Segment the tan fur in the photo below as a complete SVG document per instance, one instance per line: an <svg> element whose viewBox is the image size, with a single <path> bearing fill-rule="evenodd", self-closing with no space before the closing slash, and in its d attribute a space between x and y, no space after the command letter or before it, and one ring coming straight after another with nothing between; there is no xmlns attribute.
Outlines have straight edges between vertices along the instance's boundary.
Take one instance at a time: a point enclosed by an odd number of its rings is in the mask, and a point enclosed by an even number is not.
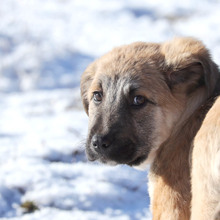
<svg viewBox="0 0 220 220"><path fill-rule="evenodd" d="M200 109L195 112L196 108L202 104L209 93L201 89L197 91L198 95L193 96L188 100L187 107L182 117L177 125L173 130L175 133L171 135L168 141L161 146L159 150L156 158L151 168L151 178L154 174L153 180L154 184L154 195L152 202L153 219L157 220L160 219L166 219L173 220L177 219L184 220L190 219L191 196L190 192L191 188L190 181L190 161L189 161L191 150L191 143L202 122L206 109ZM190 65L190 62L196 62L197 58L192 57L196 54L203 57L209 57L208 53L204 46L200 42L188 41L188 39L184 39L187 45L181 43L181 39L176 39L178 40L164 45L164 48L170 51L166 56L168 58L167 63L172 64L177 68L185 63L185 65ZM184 100L180 95L179 100ZM201 213L201 209L196 211ZM211 83L213 83L213 79L211 79ZM191 115L191 118L187 118ZM194 219L200 219L199 217ZM209 219L208 217L203 219ZM216 79L214 74L214 79Z"/></svg>
<svg viewBox="0 0 220 220"><path fill-rule="evenodd" d="M170 137L168 141L163 144L160 148L153 164L151 168L151 173L150 180L153 174L154 188L154 196L152 200L152 210L155 214L153 219L167 219L172 220L176 219L185 220L189 220L190 218L191 189L190 178L190 157L191 143L200 125L203 118L206 113L209 106L204 106L204 107L196 111L182 127L177 129L174 135Z"/></svg>
<svg viewBox="0 0 220 220"><path fill-rule="evenodd" d="M220 183L220 154L217 150L217 135L217 129L214 133L207 133L208 125L210 118L208 114L201 128L200 127L207 112L213 103L213 98L216 94L216 86L219 79L219 72L216 65L211 59L208 51L201 42L191 38L176 38L171 41L160 44L146 43L139 42L116 48L91 64L83 74L81 82L81 93L85 110L89 116L89 132L100 126L100 122L96 122L98 116L102 115L106 119L103 123L101 132L107 132L111 126L112 121L118 121L120 117L117 112L117 108L121 103L120 95L128 94L130 84L136 82L132 79L139 77L142 83L136 94L147 98L156 104L150 105L139 114L134 112L134 125L139 138L145 140L149 134L149 139L145 147L148 151L151 144L149 156L140 166L151 163L151 168L149 174L149 182L151 202L151 208L154 220L189 220L191 215L191 203L192 205L192 219L210 219L197 217L201 214L201 209L207 210L206 216L213 216L214 212L220 199L217 188ZM93 93L101 90L105 95L101 111L93 102ZM103 80L108 78L117 83L117 88L111 88L111 93L115 93L114 99L102 88L107 86ZM219 117L219 105L217 101L210 113ZM191 154L193 150L192 189L191 194ZM144 126L148 126L145 132L142 124L136 123L145 120ZM193 140L199 129L200 129L195 141L195 148L193 149ZM206 155L210 155L206 160L207 166L202 163ZM210 190L209 200L204 199L208 194L207 188ZM204 177L208 179L211 174L212 180L203 181ZM213 145L214 150L208 148L210 144ZM88 148L91 146L89 138ZM200 189L204 189L200 196ZM210 149L208 154L205 149ZM214 201L211 205L208 201ZM143 153L143 149L138 149ZM127 79L129 83L125 84ZM211 171L206 168L210 167Z"/></svg>
<svg viewBox="0 0 220 220"><path fill-rule="evenodd" d="M192 156L192 207L192 220L202 220L213 219L217 206L220 201L220 98L218 98L213 106L208 113L200 129L195 138L193 151Z"/></svg>

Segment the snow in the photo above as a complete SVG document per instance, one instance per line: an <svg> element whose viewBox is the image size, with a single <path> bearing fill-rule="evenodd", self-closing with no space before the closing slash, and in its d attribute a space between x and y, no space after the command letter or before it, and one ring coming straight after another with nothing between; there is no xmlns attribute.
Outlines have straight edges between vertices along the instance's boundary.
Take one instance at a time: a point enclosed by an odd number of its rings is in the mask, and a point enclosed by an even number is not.
<svg viewBox="0 0 220 220"><path fill-rule="evenodd" d="M1 96L0 155L0 216L11 219L68 219L72 218L77 219L140 219L149 215L148 207L149 201L147 190L147 173L135 171L134 169L125 166L109 167L95 163L88 163L84 152L84 144L86 136L88 120L86 114L82 111L82 107L80 103L79 88L74 89L70 89L42 91L32 91L21 93L2 94ZM33 201L40 209L32 214L25 214L19 205L27 201Z"/></svg>
<svg viewBox="0 0 220 220"><path fill-rule="evenodd" d="M220 27L219 0L151 1L147 0L73 0L1 0L0 13L0 180L0 218L18 220L58 219L92 220L107 219L122 220L132 220L151 219L149 208L149 197L147 191L147 171L142 172L126 166L111 167L96 163L89 163L85 157L84 148L87 132L88 119L84 111L80 100L79 83L81 74L89 63L112 48L119 45L139 41L160 42L176 36L191 36L196 37L203 41L210 50L216 63L220 63ZM33 201L39 209L32 213L25 214L25 210L21 208L21 204L27 201Z"/></svg>

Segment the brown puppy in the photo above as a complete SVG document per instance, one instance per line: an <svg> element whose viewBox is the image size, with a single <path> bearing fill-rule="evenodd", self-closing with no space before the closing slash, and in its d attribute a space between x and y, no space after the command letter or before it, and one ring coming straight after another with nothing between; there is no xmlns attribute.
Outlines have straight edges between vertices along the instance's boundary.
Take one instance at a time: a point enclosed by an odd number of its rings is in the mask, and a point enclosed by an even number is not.
<svg viewBox="0 0 220 220"><path fill-rule="evenodd" d="M144 43L140 42L116 48L90 65L83 74L81 81L81 93L84 107L89 117L89 131L86 150L89 161L98 160L104 163L113 164L125 164L144 167L151 162L151 167L149 175L149 189L151 200L151 207L153 214L153 219L171 220L190 219L191 188L190 177L190 158L192 142L208 110L212 104L212 98L216 93L216 87L219 74L217 67L211 59L207 50L202 43L190 38L178 38L162 44Z"/></svg>

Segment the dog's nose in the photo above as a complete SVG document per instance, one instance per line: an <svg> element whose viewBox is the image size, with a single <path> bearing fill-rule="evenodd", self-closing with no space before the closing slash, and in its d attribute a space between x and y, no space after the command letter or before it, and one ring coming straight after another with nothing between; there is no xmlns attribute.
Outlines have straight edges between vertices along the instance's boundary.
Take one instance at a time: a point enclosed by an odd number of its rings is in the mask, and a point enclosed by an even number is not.
<svg viewBox="0 0 220 220"><path fill-rule="evenodd" d="M110 142L104 137L100 135L95 135L92 137L92 141L91 141L93 149L97 151L104 149L106 149L110 146Z"/></svg>

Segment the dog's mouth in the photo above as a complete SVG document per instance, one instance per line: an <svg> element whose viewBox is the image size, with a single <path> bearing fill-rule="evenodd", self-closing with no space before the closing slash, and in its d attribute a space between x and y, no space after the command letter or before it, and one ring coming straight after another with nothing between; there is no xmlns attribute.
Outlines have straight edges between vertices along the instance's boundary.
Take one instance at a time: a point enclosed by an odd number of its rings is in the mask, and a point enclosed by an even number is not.
<svg viewBox="0 0 220 220"><path fill-rule="evenodd" d="M97 161L98 161L105 164L111 164L109 165L115 164L113 165L120 164L125 164L131 166L137 166L141 164L146 158L147 157L146 155L142 156L138 156L134 158L130 159L127 159L127 161L123 161L111 160L111 159L106 157L103 155L97 154L93 152L89 149L88 151L88 148L86 152L88 160L92 162Z"/></svg>
<svg viewBox="0 0 220 220"><path fill-rule="evenodd" d="M115 161L113 161L111 160L106 158L106 157L98 155L92 153L88 153L87 151L87 159L91 162L98 161L104 164L115 165L120 164Z"/></svg>
<svg viewBox="0 0 220 220"><path fill-rule="evenodd" d="M145 156L140 156L130 162L128 163L127 164L127 165L132 166L137 166L141 164L146 158Z"/></svg>
<svg viewBox="0 0 220 220"><path fill-rule="evenodd" d="M86 150L86 155L88 160L92 162L93 162L99 159L97 154L95 154L92 152L88 150Z"/></svg>

